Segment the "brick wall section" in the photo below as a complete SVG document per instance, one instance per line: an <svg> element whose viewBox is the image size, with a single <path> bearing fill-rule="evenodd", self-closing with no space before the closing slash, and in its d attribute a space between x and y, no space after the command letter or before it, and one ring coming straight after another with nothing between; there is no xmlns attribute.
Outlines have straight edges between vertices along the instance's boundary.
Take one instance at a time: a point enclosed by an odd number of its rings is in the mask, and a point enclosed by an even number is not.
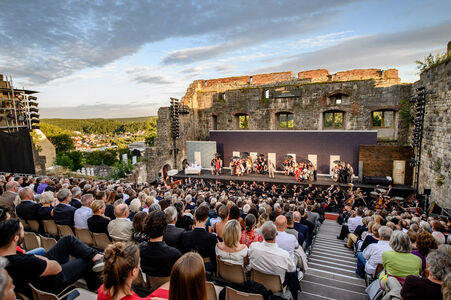
<svg viewBox="0 0 451 300"><path fill-rule="evenodd" d="M335 73L337 74L333 74L331 80L334 81L342 81L357 80L378 79L382 78L382 71L379 69L357 69L353 70L346 71L340 72Z"/></svg>
<svg viewBox="0 0 451 300"><path fill-rule="evenodd" d="M413 176L413 168L409 165L411 157L413 157L413 151L412 147L408 146L401 147L399 146L371 145L360 145L359 152L359 161L363 161L363 176L392 176L393 172L393 160L406 160L405 184L411 184Z"/></svg>
<svg viewBox="0 0 451 300"><path fill-rule="evenodd" d="M274 83L279 82L289 81L293 79L293 72L280 72L278 73L261 74L253 75L252 78L252 85L262 85Z"/></svg>
<svg viewBox="0 0 451 300"><path fill-rule="evenodd" d="M308 80L311 82L324 82L329 80L329 71L326 69L317 69L319 70L315 70L303 71L298 73L298 79L301 80Z"/></svg>
<svg viewBox="0 0 451 300"><path fill-rule="evenodd" d="M425 86L427 92L423 142L419 187L420 193L422 193L424 188L431 188L431 193L430 200L438 203L438 205L444 208L451 208L451 103L451 60L421 74L420 80L415 83L413 87Z"/></svg>
<svg viewBox="0 0 451 300"><path fill-rule="evenodd" d="M249 85L252 77L252 85L262 85L274 83L279 82L289 81L293 79L293 74L290 70L290 72L282 72L274 73L260 74L245 76L231 77L214 79L206 80L198 80L203 90L205 88L212 88L220 86L226 84L230 84L239 86L240 85Z"/></svg>

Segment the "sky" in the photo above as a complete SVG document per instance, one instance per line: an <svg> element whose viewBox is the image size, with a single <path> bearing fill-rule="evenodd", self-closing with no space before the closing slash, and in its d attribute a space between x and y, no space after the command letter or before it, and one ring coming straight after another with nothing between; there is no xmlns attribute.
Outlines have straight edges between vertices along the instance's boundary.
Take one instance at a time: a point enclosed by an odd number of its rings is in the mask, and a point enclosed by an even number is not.
<svg viewBox="0 0 451 300"><path fill-rule="evenodd" d="M229 0L225 1L151 0L67 0L63 1L43 0L0 0L0 74L11 76L16 87L39 91L38 97L41 118L99 118L132 117L156 115L159 107L168 106L170 97L181 98L192 81L196 80L274 72L291 71L295 74L300 71L326 68L332 73L355 68L397 68L403 82L414 82L419 78L415 60L421 60L430 53L445 53L447 41L451 41L451 0L381 0L369 1L347 0Z"/></svg>

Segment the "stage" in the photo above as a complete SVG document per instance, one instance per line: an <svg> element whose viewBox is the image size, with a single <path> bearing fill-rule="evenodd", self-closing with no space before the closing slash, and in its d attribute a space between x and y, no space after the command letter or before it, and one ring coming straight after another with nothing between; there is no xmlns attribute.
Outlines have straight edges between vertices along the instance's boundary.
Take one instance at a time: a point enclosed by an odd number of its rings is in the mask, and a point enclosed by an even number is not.
<svg viewBox="0 0 451 300"><path fill-rule="evenodd" d="M294 176L286 176L282 173L277 172L274 178L269 178L268 175L252 174L247 174L243 176L231 176L229 169L223 169L223 173L219 175L212 175L209 170L202 170L201 175L188 174L190 175L185 175L183 170L171 177L175 180L181 179L185 180L189 178L194 179L228 181L232 180L236 182L243 182L243 181L252 183L254 181L259 183L264 182L270 184L277 184L279 185L288 184L289 186L296 185L308 186L311 182L315 186L326 187L332 185L348 186L348 184L335 182L328 176L318 176L317 181L309 182L297 182ZM415 192L412 187L405 185L392 185L396 195L403 197L409 196ZM373 190L377 185L358 183L357 181L353 183L355 188L359 187L365 191ZM387 188L387 186L380 185L381 188Z"/></svg>

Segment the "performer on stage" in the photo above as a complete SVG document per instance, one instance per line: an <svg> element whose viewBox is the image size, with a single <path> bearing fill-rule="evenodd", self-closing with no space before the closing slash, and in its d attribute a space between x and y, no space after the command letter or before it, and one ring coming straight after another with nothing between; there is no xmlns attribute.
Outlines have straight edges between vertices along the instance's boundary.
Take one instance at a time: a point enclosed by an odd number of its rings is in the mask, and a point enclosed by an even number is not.
<svg viewBox="0 0 451 300"><path fill-rule="evenodd" d="M268 163L268 168L269 178L274 178L275 166L274 164L270 159Z"/></svg>

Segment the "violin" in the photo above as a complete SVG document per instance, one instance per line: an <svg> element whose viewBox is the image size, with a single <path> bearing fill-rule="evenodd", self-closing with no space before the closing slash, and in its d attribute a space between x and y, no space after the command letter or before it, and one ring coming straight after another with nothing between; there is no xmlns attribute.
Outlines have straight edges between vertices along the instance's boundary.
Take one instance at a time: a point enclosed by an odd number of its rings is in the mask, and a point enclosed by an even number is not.
<svg viewBox="0 0 451 300"><path fill-rule="evenodd" d="M380 194L380 195L375 205L375 209L380 209L385 208L387 207L385 203L384 197Z"/></svg>

